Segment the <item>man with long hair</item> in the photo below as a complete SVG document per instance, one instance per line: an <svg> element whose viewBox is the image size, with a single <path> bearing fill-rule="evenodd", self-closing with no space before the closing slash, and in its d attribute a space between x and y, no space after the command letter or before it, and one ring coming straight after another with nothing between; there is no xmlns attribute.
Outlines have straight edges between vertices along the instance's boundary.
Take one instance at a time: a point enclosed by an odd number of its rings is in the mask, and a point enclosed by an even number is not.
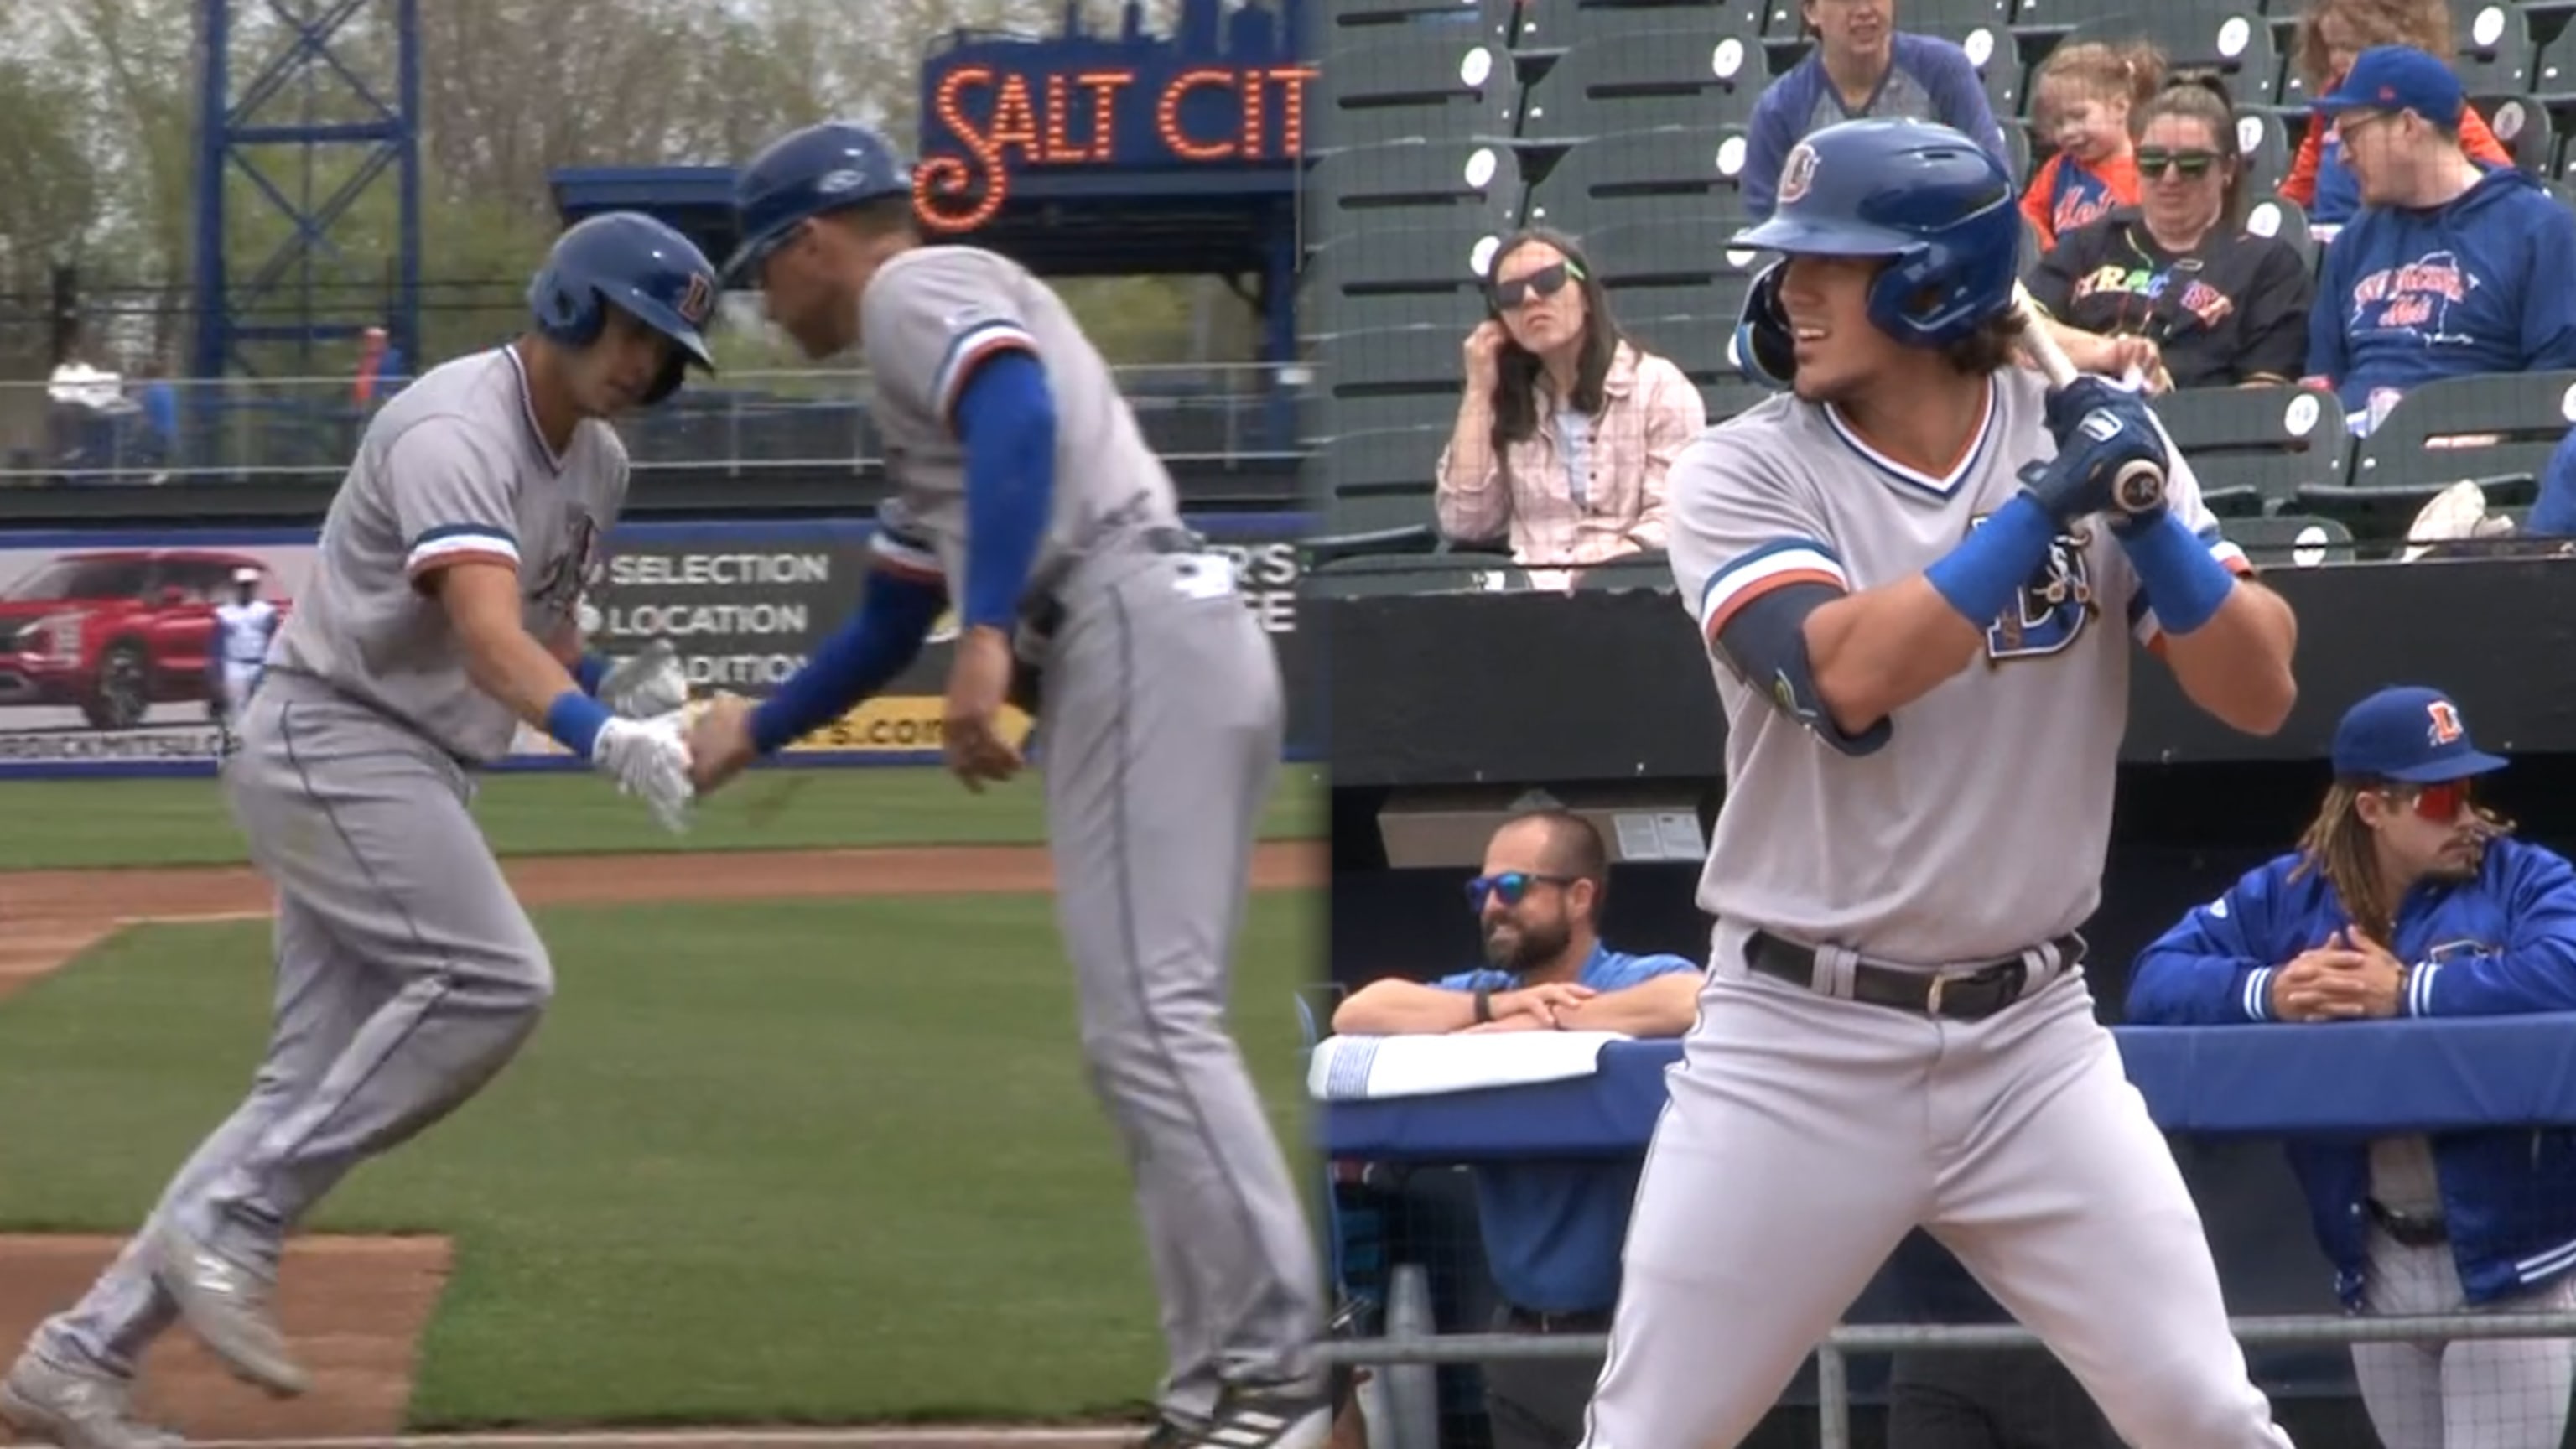
<svg viewBox="0 0 2576 1449"><path fill-rule="evenodd" d="M2511 823L2477 800L2475 782L2506 763L2476 749L2457 703L2429 687L2382 689L2347 712L2332 744L2335 778L2297 849L2248 873L2217 900L2195 909L2140 956L2131 979L2126 1016L2134 1024L2301 1023L2576 1010L2576 870L2552 850L2511 838ZM2344 1307L2375 1314L2566 1310L2576 1295L2576 1156L2561 1133L2513 1129L2289 1145ZM2364 1404L2388 1449L2557 1449L2565 1428L2576 1353L2565 1339L2357 1343L2352 1356Z"/></svg>

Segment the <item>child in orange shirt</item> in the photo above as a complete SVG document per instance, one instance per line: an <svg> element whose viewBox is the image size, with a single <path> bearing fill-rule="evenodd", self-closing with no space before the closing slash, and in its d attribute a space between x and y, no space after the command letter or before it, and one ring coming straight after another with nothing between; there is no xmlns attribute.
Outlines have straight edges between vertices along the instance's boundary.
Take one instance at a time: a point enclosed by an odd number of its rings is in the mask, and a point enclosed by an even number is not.
<svg viewBox="0 0 2576 1449"><path fill-rule="evenodd" d="M2035 76L2033 113L2041 134L2052 139L2057 151L2034 175L2021 201L2022 211L2035 227L2043 252L2062 233L2108 214L2116 206L2136 206L2141 193L2129 125L2130 109L2152 97L2160 87L2165 66L2161 52L2142 42L2120 47L2096 41L2063 43L2050 53Z"/></svg>

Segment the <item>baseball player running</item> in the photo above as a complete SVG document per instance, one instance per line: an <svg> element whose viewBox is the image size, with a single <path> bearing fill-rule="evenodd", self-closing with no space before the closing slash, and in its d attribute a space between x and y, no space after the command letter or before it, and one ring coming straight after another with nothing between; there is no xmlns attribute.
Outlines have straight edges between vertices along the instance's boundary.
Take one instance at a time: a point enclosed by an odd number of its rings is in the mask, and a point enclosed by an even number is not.
<svg viewBox="0 0 2576 1449"><path fill-rule="evenodd" d="M768 313L814 359L862 346L893 481L859 612L758 709L720 701L691 737L701 789L841 715L903 670L950 599L960 614L943 724L947 761L971 788L1013 776L1023 761L995 728L1018 665L1032 708L1042 690L1048 810L1061 923L1077 979L1081 1035L1095 1088L1124 1137L1161 1300L1170 1364L1149 1446L1311 1449L1326 1439L1330 1416L1308 1349L1320 1329L1320 1270L1282 1154L1223 1018L1257 826L1283 748L1284 690L1274 653L1239 595L1230 565L1179 525L1174 489L1095 349L1053 291L1015 263L985 249L923 244L914 229L910 173L878 134L853 124L821 124L778 139L746 166L736 185L744 247L726 269L765 291Z"/></svg>
<svg viewBox="0 0 2576 1449"><path fill-rule="evenodd" d="M1794 388L1702 436L1674 467L1672 561L1683 597L1705 634L1726 719L1727 792L1698 899L1715 920L1712 968L1641 1177L1610 1345L1587 1424L1588 1449L1715 1449L1740 1444L1902 1237L1922 1225L2058 1355L2135 1449L2287 1449L2233 1339L2195 1206L2093 1010L2075 929L2097 906L2134 631L2200 708L2237 729L2268 734L2291 708L2294 619L2279 597L2246 579L2144 401L2094 378L2052 392L2012 360L2017 227L2012 177L1963 133L1922 122L1865 119L1815 131L1790 152L1774 216L1736 240L1784 253L1747 302L1755 354Z"/></svg>
<svg viewBox="0 0 2576 1449"><path fill-rule="evenodd" d="M215 607L212 646L209 651L211 679L210 702L217 721L229 735L233 722L238 720L261 671L280 616L275 604L257 596L262 577L259 569L244 565L233 572L234 599Z"/></svg>
<svg viewBox="0 0 2576 1449"><path fill-rule="evenodd" d="M575 605L627 492L626 454L605 418L667 397L707 351L700 332L718 294L713 267L678 233L641 216L607 214L562 235L532 287L533 333L433 369L373 418L321 529L313 581L277 638L265 676L242 714L224 782L253 859L276 886L274 1035L249 1097L180 1170L139 1235L78 1305L42 1324L0 1389L0 1417L65 1449L143 1449L178 1442L132 1419L129 1387L148 1343L180 1316L237 1375L282 1396L307 1386L268 1306L284 1237L349 1170L444 1119L499 1072L533 1031L554 987L548 955L469 814L473 768L507 752L520 720L540 727L678 828L691 793L677 711L687 688L670 667L642 674L578 653Z"/></svg>

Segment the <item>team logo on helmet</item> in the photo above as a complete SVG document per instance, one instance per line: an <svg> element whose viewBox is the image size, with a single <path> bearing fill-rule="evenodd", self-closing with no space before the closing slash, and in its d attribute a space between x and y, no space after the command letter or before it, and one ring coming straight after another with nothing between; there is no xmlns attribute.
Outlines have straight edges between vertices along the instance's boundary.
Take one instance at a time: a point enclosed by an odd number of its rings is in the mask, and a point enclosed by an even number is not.
<svg viewBox="0 0 2576 1449"><path fill-rule="evenodd" d="M1818 158L1813 145L1802 142L1793 148L1783 166L1777 193L1777 202L1783 205L1795 203L1811 190Z"/></svg>
<svg viewBox="0 0 2576 1449"><path fill-rule="evenodd" d="M675 310L684 321L694 327L703 325L711 313L714 302L714 291L705 273L693 271L689 274L685 288L675 304Z"/></svg>

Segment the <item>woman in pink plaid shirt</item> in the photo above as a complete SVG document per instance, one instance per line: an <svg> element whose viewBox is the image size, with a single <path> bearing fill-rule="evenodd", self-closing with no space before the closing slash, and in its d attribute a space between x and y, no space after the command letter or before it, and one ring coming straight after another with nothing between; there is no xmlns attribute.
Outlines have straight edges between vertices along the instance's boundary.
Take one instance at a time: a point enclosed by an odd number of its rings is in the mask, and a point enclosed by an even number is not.
<svg viewBox="0 0 2576 1449"><path fill-rule="evenodd" d="M1666 472L1677 453L1707 425L1704 398L1678 367L1621 335L1600 284L1573 240L1542 228L1515 233L1498 248L1489 269L1489 317L1471 333L1464 346L1465 389L1453 435L1439 461L1435 505L1441 532L1456 542L1486 542L1507 535L1516 562L1531 568L1574 568L1666 546Z"/></svg>

